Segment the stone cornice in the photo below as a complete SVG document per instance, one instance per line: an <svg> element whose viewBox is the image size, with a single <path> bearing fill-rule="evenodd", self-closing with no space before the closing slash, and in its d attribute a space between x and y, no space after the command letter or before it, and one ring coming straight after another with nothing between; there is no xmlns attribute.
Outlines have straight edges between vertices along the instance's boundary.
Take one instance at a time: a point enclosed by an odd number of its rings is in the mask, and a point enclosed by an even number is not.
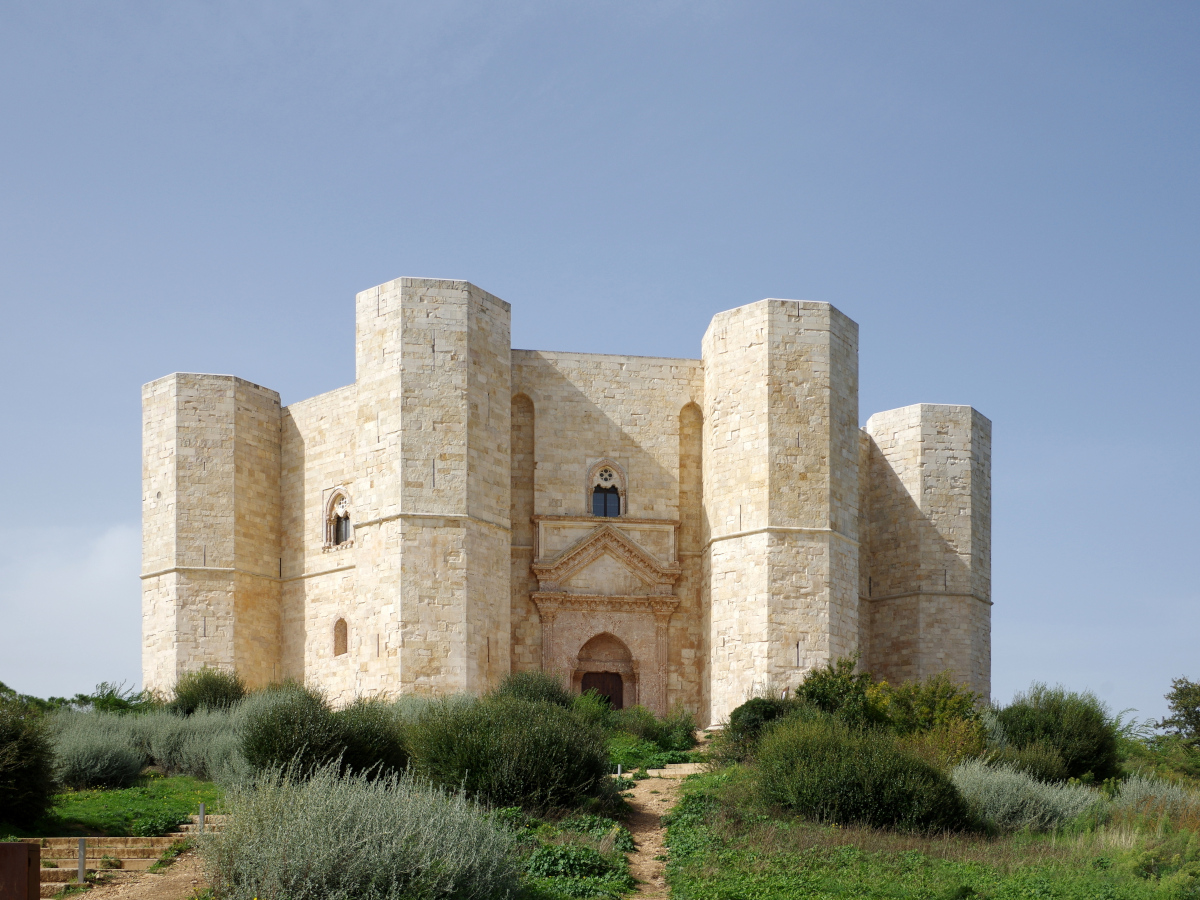
<svg viewBox="0 0 1200 900"><path fill-rule="evenodd" d="M959 592L939 590L918 590L874 597L860 594L860 600L868 602L878 602L915 597L947 597L970 598L989 605L994 605L993 601L986 597L981 596L973 592Z"/></svg>
<svg viewBox="0 0 1200 900"><path fill-rule="evenodd" d="M790 526L766 526L760 528L752 529L721 535L712 536L705 545L705 550L718 542L761 534L801 534L828 535L846 542L856 547L860 546L859 542L831 528L825 528Z"/></svg>
<svg viewBox="0 0 1200 900"><path fill-rule="evenodd" d="M668 616L676 609L680 601L673 595L622 595L572 594L561 592L537 591L530 595L542 616L553 615L559 611L570 610L592 612L612 611L619 612L637 612Z"/></svg>
<svg viewBox="0 0 1200 900"><path fill-rule="evenodd" d="M536 515L531 517L531 522L559 522L577 524L598 524L602 523L640 525L657 525L677 527L681 524L679 519L663 519L637 518L625 516L612 517L553 515Z"/></svg>

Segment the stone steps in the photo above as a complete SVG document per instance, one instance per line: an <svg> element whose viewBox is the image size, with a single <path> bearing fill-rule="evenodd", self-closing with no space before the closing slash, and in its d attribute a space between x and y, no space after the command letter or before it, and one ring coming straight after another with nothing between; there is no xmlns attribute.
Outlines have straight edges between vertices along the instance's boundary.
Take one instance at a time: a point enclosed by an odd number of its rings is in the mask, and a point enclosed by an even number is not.
<svg viewBox="0 0 1200 900"><path fill-rule="evenodd" d="M86 875L101 873L119 881L138 877L158 861L166 851L182 840L196 837L200 833L199 816L192 816L190 821L181 825L178 831L163 837L86 837L84 864ZM42 864L40 897L53 897L66 886L78 881L78 837L24 838L23 842L39 845ZM206 816L204 832L209 833L221 831L228 817L220 816ZM100 866L103 856L120 862L119 869ZM54 867L45 867L46 862L54 863Z"/></svg>

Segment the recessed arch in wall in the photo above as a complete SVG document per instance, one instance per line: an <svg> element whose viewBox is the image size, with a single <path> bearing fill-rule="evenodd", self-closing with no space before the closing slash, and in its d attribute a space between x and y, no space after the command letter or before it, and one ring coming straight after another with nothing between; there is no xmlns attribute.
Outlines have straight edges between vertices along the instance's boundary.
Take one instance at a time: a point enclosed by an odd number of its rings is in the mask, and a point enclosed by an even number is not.
<svg viewBox="0 0 1200 900"><path fill-rule="evenodd" d="M333 629L333 656L338 656L345 655L348 651L348 626L345 618L339 618L335 623Z"/></svg>
<svg viewBox="0 0 1200 900"><path fill-rule="evenodd" d="M609 696L615 709L633 705L638 702L638 678L637 665L627 645L610 632L600 632L584 643L573 662L572 685L575 691L582 692L594 686L601 693Z"/></svg>

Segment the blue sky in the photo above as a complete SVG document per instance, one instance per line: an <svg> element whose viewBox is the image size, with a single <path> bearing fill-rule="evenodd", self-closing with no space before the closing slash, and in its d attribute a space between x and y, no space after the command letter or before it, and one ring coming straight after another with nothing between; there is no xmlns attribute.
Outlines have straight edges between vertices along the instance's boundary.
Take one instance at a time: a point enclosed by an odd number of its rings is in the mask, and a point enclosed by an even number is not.
<svg viewBox="0 0 1200 900"><path fill-rule="evenodd" d="M1200 678L1200 589L1197 585L1197 297L1200 280L1200 7L1192 3L678 3L6 2L0 10L0 468L9 513L0 523L0 680L29 693L74 693L102 680L139 680L139 385L174 370L232 373L279 390L286 404L353 381L353 293L400 275L466 278L512 303L515 347L694 357L713 313L769 296L829 301L860 323L861 415L916 402L970 403L994 420L994 695L1003 701L1034 679L1093 689L1114 706L1160 716L1171 677Z"/></svg>

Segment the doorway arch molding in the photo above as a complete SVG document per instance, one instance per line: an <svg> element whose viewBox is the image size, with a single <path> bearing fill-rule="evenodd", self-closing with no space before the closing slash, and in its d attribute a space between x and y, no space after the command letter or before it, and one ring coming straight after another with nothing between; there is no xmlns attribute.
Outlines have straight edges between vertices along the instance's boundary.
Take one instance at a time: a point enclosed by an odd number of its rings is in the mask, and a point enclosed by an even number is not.
<svg viewBox="0 0 1200 900"><path fill-rule="evenodd" d="M638 686L639 665L625 641L608 631L600 631L587 640L579 649L576 655L568 660L571 674L571 689L576 692L582 692L582 682L584 675L591 673L612 672L620 675L623 683L624 705L634 705L640 702Z"/></svg>

